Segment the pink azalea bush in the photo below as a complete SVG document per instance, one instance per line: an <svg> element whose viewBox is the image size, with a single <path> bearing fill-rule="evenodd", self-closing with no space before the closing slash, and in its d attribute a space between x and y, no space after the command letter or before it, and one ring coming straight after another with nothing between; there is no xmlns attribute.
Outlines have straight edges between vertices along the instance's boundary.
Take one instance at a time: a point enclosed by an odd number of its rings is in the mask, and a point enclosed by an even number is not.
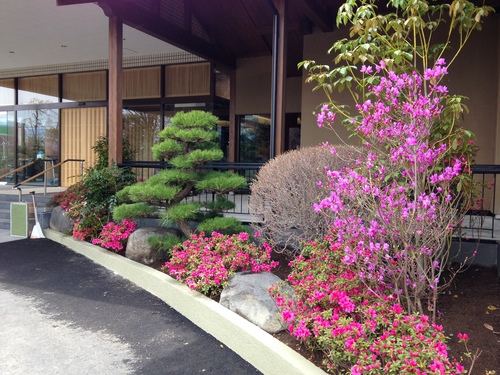
<svg viewBox="0 0 500 375"><path fill-rule="evenodd" d="M462 218L461 177L469 172L469 164L464 157L451 157L448 144L431 136L433 126L440 121L447 97L447 87L437 84L447 72L444 60L439 59L433 69L427 69L422 77L416 72L398 74L390 70L383 61L374 68L364 66L362 73L368 75L381 75L378 83L370 87L370 99L357 106L359 118L351 121L357 124L355 131L364 142L365 151L358 160L356 165L338 170L326 170L327 178L323 185L329 189L329 196L314 206L317 211L328 210L335 212L335 218L332 223L339 244L344 252L343 261L352 266L361 280L386 282L392 287L392 292L409 313L426 311L421 301L430 300L429 309L435 311L441 273L447 261L448 251L447 240ZM336 116L326 104L318 116L318 126L331 125Z"/></svg>
<svg viewBox="0 0 500 375"><path fill-rule="evenodd" d="M208 238L202 231L199 235L194 234L179 247L173 247L171 260L166 262L162 270L185 284L191 289L196 290L208 296L217 296L228 283L229 277L240 271L250 271L255 273L264 272L270 272L278 263L271 261L272 248L266 243L259 245L252 242L248 233L241 233L229 236L214 232ZM258 237L261 236L257 231L253 236Z"/></svg>
<svg viewBox="0 0 500 375"><path fill-rule="evenodd" d="M337 374L407 374L448 375L461 374L465 368L456 361L449 359L443 331L441 326L431 323L427 315L408 314L398 302L398 297L392 293L390 285L378 280L360 278L356 270L346 259L341 245L334 236L330 236L319 242L305 244L302 253L290 263L292 270L287 280L294 290L294 296L282 295L278 286L272 287L270 291L282 313L282 317L287 324L289 332L296 338L306 344L309 349L322 351L325 356L324 363L330 372ZM377 257L366 253L367 260L377 261Z"/></svg>
<svg viewBox="0 0 500 375"><path fill-rule="evenodd" d="M116 252L122 251L125 247L127 240L131 233L136 230L136 224L132 221L125 219L119 223L110 222L103 227L100 233L98 238L91 239L92 244L98 245L104 248L112 250Z"/></svg>

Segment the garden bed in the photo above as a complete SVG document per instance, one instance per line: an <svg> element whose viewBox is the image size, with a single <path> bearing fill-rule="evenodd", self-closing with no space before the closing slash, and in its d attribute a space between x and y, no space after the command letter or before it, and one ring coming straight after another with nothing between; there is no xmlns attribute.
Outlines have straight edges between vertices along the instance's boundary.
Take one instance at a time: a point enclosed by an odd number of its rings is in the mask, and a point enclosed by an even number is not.
<svg viewBox="0 0 500 375"><path fill-rule="evenodd" d="M472 374L482 375L493 370L500 375L500 336L494 332L500 331L500 281L494 268L479 267L474 265L465 271L458 274L454 282L446 292L440 298L438 307L439 311L438 324L442 325L446 334L449 338L447 343L449 347L450 357L458 358L465 367L470 368L470 359L464 356L464 349L463 344L458 344L457 333L465 333L469 335L469 350L474 354L477 350L482 352L474 364ZM310 351L286 332L282 332L271 336L260 330L253 330L251 323L246 322L250 330L259 333L257 338L247 339L239 337L239 341L246 343L242 346L243 355L230 343L226 344L241 355L245 359L255 365L254 361L264 363L259 354L248 356L249 347L258 345L253 340L261 340L264 336L264 349L267 345L276 348L276 341L266 342L270 339L274 339L282 343L307 360L305 373L310 373L311 369L307 363L311 363L320 368L322 359L321 353ZM92 248L101 249L87 243L74 240L57 232L49 231L48 238L64 244L69 247L74 248L67 241ZM275 254L275 258L279 261L280 265L275 272L280 278L285 279L289 272L288 261L284 255ZM217 311L226 309L207 298L203 298L199 293L188 291L197 303L206 299L218 306ZM137 273L132 281L155 294L144 282L145 278ZM113 260L103 262L98 262L118 273L124 274L113 265ZM109 253L110 259L121 258L127 263L132 261L102 249L103 254ZM183 307L187 312L196 308L189 303L181 308L181 314ZM294 363L295 370L289 374L302 373L301 367ZM137 264L134 274L140 269L149 267ZM285 353L285 362L289 360L293 363L289 353ZM268 354L267 357L279 356L283 355L278 349L278 354ZM195 324L205 324L206 322L195 322ZM215 336L220 340L224 342L224 338ZM159 274L164 278L170 278L166 275ZM65 237L64 243L60 240ZM230 316L235 315L228 311Z"/></svg>

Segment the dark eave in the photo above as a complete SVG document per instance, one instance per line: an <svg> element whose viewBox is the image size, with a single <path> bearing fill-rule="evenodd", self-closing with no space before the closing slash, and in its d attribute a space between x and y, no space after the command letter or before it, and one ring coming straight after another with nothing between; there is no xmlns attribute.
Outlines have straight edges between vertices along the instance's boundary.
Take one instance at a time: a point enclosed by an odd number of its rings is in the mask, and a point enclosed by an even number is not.
<svg viewBox="0 0 500 375"><path fill-rule="evenodd" d="M108 16L114 15L122 19L123 23L217 64L229 68L235 68L237 59L260 56L270 56L272 52L273 28L273 4L273 0L102 0L95 1L81 0L57 0L57 5L67 5L87 3L97 3ZM324 32L332 31L334 27L336 10L343 0L288 0L286 13L287 21L287 71L292 75L298 74L296 67L298 62L302 60L303 46L303 37L315 29Z"/></svg>

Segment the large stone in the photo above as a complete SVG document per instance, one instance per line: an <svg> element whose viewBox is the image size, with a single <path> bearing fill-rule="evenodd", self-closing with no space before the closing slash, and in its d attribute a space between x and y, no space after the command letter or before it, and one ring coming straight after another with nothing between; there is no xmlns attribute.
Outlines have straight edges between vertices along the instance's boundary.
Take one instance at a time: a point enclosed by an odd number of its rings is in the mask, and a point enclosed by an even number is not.
<svg viewBox="0 0 500 375"><path fill-rule="evenodd" d="M74 226L75 220L71 219L67 217L66 212L61 206L56 206L51 212L49 225L50 229L66 234L71 234Z"/></svg>
<svg viewBox="0 0 500 375"><path fill-rule="evenodd" d="M222 291L220 300L220 304L232 311L238 314L259 327L269 333L277 333L287 328L282 319L280 311L271 297L268 292L269 287L281 281L279 277L270 273L261 273L257 274L251 273L238 273L229 280L229 286ZM293 293L292 289L285 284L282 288L282 292Z"/></svg>
<svg viewBox="0 0 500 375"><path fill-rule="evenodd" d="M174 228L156 227L142 227L133 232L128 239L125 252L125 256L130 259L149 266L155 265L163 261L163 255L158 253L148 242L148 238L155 236L169 236L180 237L180 231Z"/></svg>

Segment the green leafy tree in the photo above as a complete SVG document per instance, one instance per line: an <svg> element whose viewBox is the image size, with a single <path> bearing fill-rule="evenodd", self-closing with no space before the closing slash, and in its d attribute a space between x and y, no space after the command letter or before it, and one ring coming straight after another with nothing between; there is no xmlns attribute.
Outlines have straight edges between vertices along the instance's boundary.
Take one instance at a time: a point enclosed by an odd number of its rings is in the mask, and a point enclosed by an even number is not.
<svg viewBox="0 0 500 375"><path fill-rule="evenodd" d="M325 92L330 110L340 116L347 128L365 142L362 132L357 131L363 120L362 116L352 114L348 105L336 102L335 93L347 90L357 106L372 98L370 88L379 83L386 70L396 73L416 73L423 77L430 70L443 63L444 57L448 68L452 65L475 30L481 30L483 19L495 10L488 6L477 6L468 0L454 0L450 3L419 0L389 0L380 12L378 6L380 2L373 0L348 0L339 8L337 19L337 27L349 27L349 37L337 40L327 52L335 55L333 66L317 64L313 61L303 61L298 65L310 71L307 81L316 84L315 88ZM429 140L433 145L447 144L447 157L438 169L447 167L446 161L450 162L456 158L466 158L467 166L471 164L478 148L474 143L474 134L460 126L459 121L468 110L464 102L466 98L460 95L448 95L444 104L442 115L432 126ZM463 173L455 185L457 190L462 196L461 205L465 210L472 202L477 190L470 173ZM423 93L427 95L430 85L439 85L440 78L424 82ZM381 63L387 68L383 71L375 72L367 70Z"/></svg>
<svg viewBox="0 0 500 375"><path fill-rule="evenodd" d="M218 135L216 128L218 118L209 113L202 111L178 112L171 120L172 125L164 129L159 133L160 141L152 147L153 155L155 159L169 162L169 168L162 170L147 181L137 183L126 188L120 193L120 197L128 202L117 207L114 211L114 220L120 220L126 217L152 216L152 212L160 216L164 224L175 222L187 238L194 232L189 223L191 221L199 221L205 231L210 232L216 230L228 234L240 232L244 227L235 219L222 217L221 212L234 207L234 204L226 199L227 193L246 186L246 180L242 177L229 172L206 171L202 167L209 163L218 161L223 158L223 152L216 142ZM187 200L192 191L211 190L215 195L215 200L207 202L199 202Z"/></svg>

